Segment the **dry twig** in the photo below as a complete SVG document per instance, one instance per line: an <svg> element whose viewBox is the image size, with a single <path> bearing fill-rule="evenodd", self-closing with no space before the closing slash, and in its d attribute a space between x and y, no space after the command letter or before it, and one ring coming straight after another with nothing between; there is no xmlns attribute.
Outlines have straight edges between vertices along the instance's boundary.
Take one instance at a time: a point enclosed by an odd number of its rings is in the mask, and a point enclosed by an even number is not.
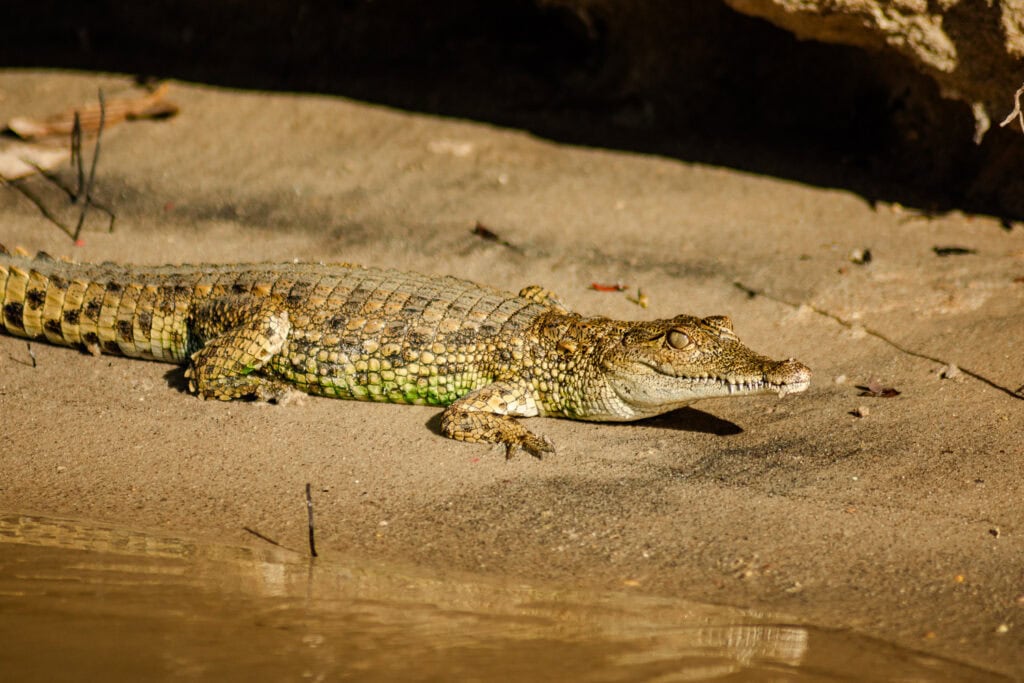
<svg viewBox="0 0 1024 683"><path fill-rule="evenodd" d="M242 526L243 530L252 535L258 538L275 546L287 549L287 548L277 541L247 526Z"/></svg>
<svg viewBox="0 0 1024 683"><path fill-rule="evenodd" d="M314 529L313 508L313 503L311 497L311 486L308 482L305 487L305 492L308 516L308 530L310 554L314 558L318 556L315 547Z"/></svg>
<svg viewBox="0 0 1024 683"><path fill-rule="evenodd" d="M1013 111L1000 123L1000 127L1005 127L1015 118L1017 118L1020 124L1023 133L1024 131L1024 113L1021 108L1021 98L1024 93L1024 84L1016 92L1014 97L1015 105Z"/></svg>
<svg viewBox="0 0 1024 683"><path fill-rule="evenodd" d="M896 341L890 337L878 331L867 327L863 327L832 312L810 304L800 304L769 293L763 290L752 288L740 282L734 282L734 286L745 293L750 298L761 296L794 309L800 309L803 305L816 314L832 320L837 323L849 329L860 328L868 335L907 355L945 365L951 365L950 361L942 359L923 352L912 349ZM961 372L1015 399L1024 399L1024 385L1016 390L1011 389L980 373L963 367L957 364Z"/></svg>
<svg viewBox="0 0 1024 683"><path fill-rule="evenodd" d="M103 90L99 89L98 93L99 105L99 118L93 155L88 178L83 188L81 181L84 174L83 169L83 161L80 148L81 136L81 125L78 113L75 114L73 132L72 130L73 157L77 157L78 165L79 188L72 200L76 203L84 197L80 214L73 236L73 241L78 242L86 215L92 203L92 193L101 145L102 134L104 129L106 114L106 108ZM79 147L76 155L74 148L75 136L76 129L78 133L77 139ZM111 220L110 229L113 230L113 220Z"/></svg>

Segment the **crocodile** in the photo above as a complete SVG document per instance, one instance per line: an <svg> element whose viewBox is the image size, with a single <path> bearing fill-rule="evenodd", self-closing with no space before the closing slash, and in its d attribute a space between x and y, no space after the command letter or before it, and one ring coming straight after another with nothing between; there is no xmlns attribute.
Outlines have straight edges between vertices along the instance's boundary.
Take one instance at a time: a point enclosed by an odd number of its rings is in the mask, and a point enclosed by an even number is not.
<svg viewBox="0 0 1024 683"><path fill-rule="evenodd" d="M339 263L286 263L146 266L79 263L16 250L12 253L0 246L0 326L9 334L86 350L185 365L189 390L202 398L279 400L295 390L321 396L394 403L445 406L440 423L441 433L459 441L504 444L507 458L520 446L536 457L555 451L551 441L528 430L517 417L548 416L593 421L630 421L656 416L706 398L772 393L782 396L807 390L812 372L796 359L775 361L754 352L738 340L729 317L679 315L668 320L624 321L572 313L549 291L534 285L514 294L460 279Z"/></svg>

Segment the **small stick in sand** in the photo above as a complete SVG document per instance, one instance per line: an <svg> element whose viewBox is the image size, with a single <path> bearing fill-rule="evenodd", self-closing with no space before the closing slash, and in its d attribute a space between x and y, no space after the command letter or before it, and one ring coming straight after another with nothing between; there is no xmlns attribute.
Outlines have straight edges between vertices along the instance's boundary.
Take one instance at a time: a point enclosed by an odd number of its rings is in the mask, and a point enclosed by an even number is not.
<svg viewBox="0 0 1024 683"><path fill-rule="evenodd" d="M313 511L313 503L311 497L311 487L309 483L307 483L305 489L308 518L309 545L311 556L315 558L318 556L315 547Z"/></svg>
<svg viewBox="0 0 1024 683"><path fill-rule="evenodd" d="M85 185L84 166L81 149L82 136L81 119L79 112L76 110L74 114L73 124L71 134L71 155L70 162L77 172L77 188L73 194L73 201L80 197Z"/></svg>
<svg viewBox="0 0 1024 683"><path fill-rule="evenodd" d="M100 153L102 135L105 123L105 101L102 88L98 92L100 115L90 172L84 188L84 200L79 218L73 237L76 242L78 241L82 230L85 218L92 201L91 195L93 187L98 160ZM82 157L79 149L78 157L79 167L79 177L83 176L81 167ZM82 189L80 186L76 201L82 197ZM79 142L80 140L80 124L79 126ZM78 122L78 116L75 121Z"/></svg>
<svg viewBox="0 0 1024 683"><path fill-rule="evenodd" d="M277 541L247 526L242 526L243 530L253 535L262 540L278 547L285 547Z"/></svg>

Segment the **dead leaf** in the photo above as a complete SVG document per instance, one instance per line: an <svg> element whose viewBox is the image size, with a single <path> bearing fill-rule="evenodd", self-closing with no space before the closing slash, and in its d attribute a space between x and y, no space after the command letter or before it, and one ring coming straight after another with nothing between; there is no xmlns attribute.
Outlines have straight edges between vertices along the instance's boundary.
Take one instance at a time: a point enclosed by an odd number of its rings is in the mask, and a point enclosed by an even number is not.
<svg viewBox="0 0 1024 683"><path fill-rule="evenodd" d="M866 385L857 385L856 388L860 390L859 396L872 397L889 398L901 395L901 392L895 388L882 386L881 384L873 383Z"/></svg>
<svg viewBox="0 0 1024 683"><path fill-rule="evenodd" d="M638 288L636 297L629 296L625 297L631 302L636 304L642 308L646 309L649 305L649 298L647 294L642 290Z"/></svg>
<svg viewBox="0 0 1024 683"><path fill-rule="evenodd" d="M47 145L23 142L15 140L0 140L0 179L9 181L14 180L41 172L53 170L65 162L69 157L70 151L66 148L59 148Z"/></svg>
<svg viewBox="0 0 1024 683"><path fill-rule="evenodd" d="M501 245L520 252L519 248L503 238L497 233L482 223L478 221L475 225L471 232L475 235L487 241L495 242Z"/></svg>
<svg viewBox="0 0 1024 683"><path fill-rule="evenodd" d="M70 135L74 126L75 113L78 113L83 134L93 136L99 129L101 108L99 104L80 106L41 120L32 119L27 117L16 117L8 121L7 128L22 139L31 141L52 137L65 137ZM151 92L140 95L112 99L105 102L105 116L104 127L108 128L123 121L144 118L159 118L173 116L179 111L177 106L172 103L163 101L169 86L165 82Z"/></svg>
<svg viewBox="0 0 1024 683"><path fill-rule="evenodd" d="M977 254L977 250L969 248L956 246L936 246L932 248L935 254L940 257L945 257L959 255Z"/></svg>
<svg viewBox="0 0 1024 683"><path fill-rule="evenodd" d="M501 242L503 241L496 232L479 222L477 222L472 231L472 233L486 240L490 241Z"/></svg>

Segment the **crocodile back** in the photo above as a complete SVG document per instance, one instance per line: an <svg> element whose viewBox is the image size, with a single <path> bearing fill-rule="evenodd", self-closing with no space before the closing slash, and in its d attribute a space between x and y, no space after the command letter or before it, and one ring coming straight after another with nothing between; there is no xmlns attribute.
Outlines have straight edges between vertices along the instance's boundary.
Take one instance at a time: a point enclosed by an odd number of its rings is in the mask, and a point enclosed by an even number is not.
<svg viewBox="0 0 1024 683"><path fill-rule="evenodd" d="M207 301L243 305L256 299L268 299L288 312L291 322L289 375L300 359L327 363L327 356L354 358L357 350L373 349L378 356L444 354L448 349L493 346L492 341L519 333L547 307L533 300L452 277L439 277L346 264L275 263L220 265L129 266L110 263L97 264L62 262L42 253L35 255L11 254L0 248L0 326L10 334L88 350L183 364L204 341L195 324ZM219 331L215 321L204 320L200 327L212 335Z"/></svg>

